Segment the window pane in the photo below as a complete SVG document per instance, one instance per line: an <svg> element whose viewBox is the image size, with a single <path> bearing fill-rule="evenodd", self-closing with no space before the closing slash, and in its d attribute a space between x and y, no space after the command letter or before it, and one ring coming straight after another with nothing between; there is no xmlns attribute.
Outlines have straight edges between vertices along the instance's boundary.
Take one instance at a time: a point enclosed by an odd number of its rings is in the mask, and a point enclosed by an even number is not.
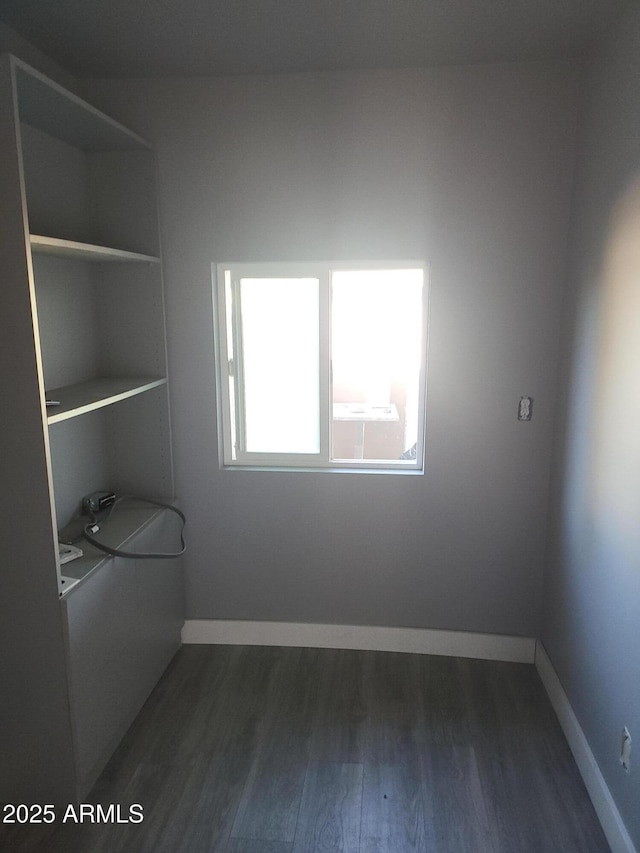
<svg viewBox="0 0 640 853"><path fill-rule="evenodd" d="M336 271L332 273L332 337L333 405L332 454L334 459L352 460L393 461L414 457L418 438L423 309L422 305L423 269L396 270Z"/></svg>
<svg viewBox="0 0 640 853"><path fill-rule="evenodd" d="M244 389L244 419L245 451L261 453L320 453L319 380L319 281L315 278L243 278L240 282L240 294Z"/></svg>

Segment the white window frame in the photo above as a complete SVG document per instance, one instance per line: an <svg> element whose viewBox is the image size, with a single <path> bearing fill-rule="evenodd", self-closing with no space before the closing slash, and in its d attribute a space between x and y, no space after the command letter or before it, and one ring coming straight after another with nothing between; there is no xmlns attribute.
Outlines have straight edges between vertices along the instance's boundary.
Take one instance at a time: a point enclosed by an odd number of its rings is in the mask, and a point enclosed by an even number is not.
<svg viewBox="0 0 640 853"><path fill-rule="evenodd" d="M356 471L398 473L424 473L426 395L427 341L429 292L428 265L423 261L402 260L377 262L306 262L224 263L213 265L214 297L214 336L217 365L217 391L220 461L222 467L259 470ZM423 273L422 306L422 332L418 400L418 436L415 460L331 459L332 418L331 339L331 273L339 271L421 269ZM241 381L241 368L236 352L233 359L228 358L230 341L228 325L235 325L235 338L239 341L241 333L236 307L232 307L229 318L228 294L237 295L241 278L318 278L320 290L319 319L319 337L320 451L316 454L292 453L264 453L248 452L241 447L234 447L234 435L241 437L241 406L231 404L230 380Z"/></svg>

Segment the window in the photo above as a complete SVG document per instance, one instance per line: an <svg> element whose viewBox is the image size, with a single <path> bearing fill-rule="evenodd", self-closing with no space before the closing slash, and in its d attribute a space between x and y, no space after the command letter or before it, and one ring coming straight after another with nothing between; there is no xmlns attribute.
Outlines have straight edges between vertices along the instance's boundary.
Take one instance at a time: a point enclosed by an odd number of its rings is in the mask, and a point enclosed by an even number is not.
<svg viewBox="0 0 640 853"><path fill-rule="evenodd" d="M360 469L423 470L427 286L424 263L395 262L387 264L220 264L217 269L216 327L219 375L219 402L224 465L232 466Z"/></svg>

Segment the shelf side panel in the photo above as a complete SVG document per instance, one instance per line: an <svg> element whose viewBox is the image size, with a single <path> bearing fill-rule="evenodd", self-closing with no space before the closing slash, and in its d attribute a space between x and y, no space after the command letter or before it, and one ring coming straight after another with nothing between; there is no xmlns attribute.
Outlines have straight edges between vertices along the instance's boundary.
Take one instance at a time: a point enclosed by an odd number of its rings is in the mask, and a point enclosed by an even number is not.
<svg viewBox="0 0 640 853"><path fill-rule="evenodd" d="M21 133L25 180L29 215L29 229L32 234L122 250L158 258L159 250L155 164L153 153L149 150L131 151L86 152L29 125L21 124Z"/></svg>
<svg viewBox="0 0 640 853"><path fill-rule="evenodd" d="M110 428L109 444L111 455L112 488L117 494L156 498L170 502L174 495L174 487L171 448L171 434L168 403L168 387L164 385L137 397L122 402L109 410Z"/></svg>
<svg viewBox="0 0 640 853"><path fill-rule="evenodd" d="M95 491L105 490L109 488L110 479L107 429L103 411L97 411L81 417L54 424L49 430L57 521L60 529L65 526L80 512L82 497ZM65 574L65 565L61 572Z"/></svg>
<svg viewBox="0 0 640 853"><path fill-rule="evenodd" d="M68 525L80 509L82 497L94 491L111 490L119 496L130 495L170 500L173 496L173 482L166 384L145 393L83 415L53 424L49 428L56 507L59 528Z"/></svg>
<svg viewBox="0 0 640 853"><path fill-rule="evenodd" d="M107 151L89 154L87 158L88 166L89 216L91 223L92 242L155 256L160 255L155 157L152 151Z"/></svg>
<svg viewBox="0 0 640 853"><path fill-rule="evenodd" d="M93 271L90 264L42 255L35 255L33 261L45 388L50 389L83 382L98 373L98 326Z"/></svg>
<svg viewBox="0 0 640 853"><path fill-rule="evenodd" d="M72 736L68 714L68 694L65 670L62 617L58 598L53 511L50 498L46 435L40 398L40 373L32 307L34 299L27 241L28 232L19 149L19 134L10 64L3 61L0 65L0 184L3 193L0 208L0 255L3 279L0 318L0 385L4 391L0 430L2 449L0 456L0 479L5 497L0 515L0 539L3 549L3 586L0 601L0 682L3 688L3 700L0 704L0 752L3 761L0 776L0 802L71 803L75 798Z"/></svg>
<svg viewBox="0 0 640 853"><path fill-rule="evenodd" d="M86 155L82 151L24 124L21 127L22 150L29 219L29 228L32 233L45 234L75 240L88 241L90 236L87 226L87 184L88 176Z"/></svg>
<svg viewBox="0 0 640 853"><path fill-rule="evenodd" d="M164 308L161 268L158 264L103 264L96 267L97 292L99 301L100 351L99 368L101 375L114 376L138 373L144 375L166 376L167 371Z"/></svg>

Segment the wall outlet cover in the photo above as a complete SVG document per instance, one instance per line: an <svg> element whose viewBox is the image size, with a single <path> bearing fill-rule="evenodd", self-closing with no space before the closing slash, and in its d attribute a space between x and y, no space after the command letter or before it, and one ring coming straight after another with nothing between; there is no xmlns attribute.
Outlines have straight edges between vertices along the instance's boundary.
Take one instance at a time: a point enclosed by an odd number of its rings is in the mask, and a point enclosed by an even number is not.
<svg viewBox="0 0 640 853"><path fill-rule="evenodd" d="M518 421L532 421L533 397L521 397L518 406Z"/></svg>
<svg viewBox="0 0 640 853"><path fill-rule="evenodd" d="M631 761L631 736L627 727L624 727L622 733L622 737L620 757L620 762L624 770L628 773L630 773Z"/></svg>

